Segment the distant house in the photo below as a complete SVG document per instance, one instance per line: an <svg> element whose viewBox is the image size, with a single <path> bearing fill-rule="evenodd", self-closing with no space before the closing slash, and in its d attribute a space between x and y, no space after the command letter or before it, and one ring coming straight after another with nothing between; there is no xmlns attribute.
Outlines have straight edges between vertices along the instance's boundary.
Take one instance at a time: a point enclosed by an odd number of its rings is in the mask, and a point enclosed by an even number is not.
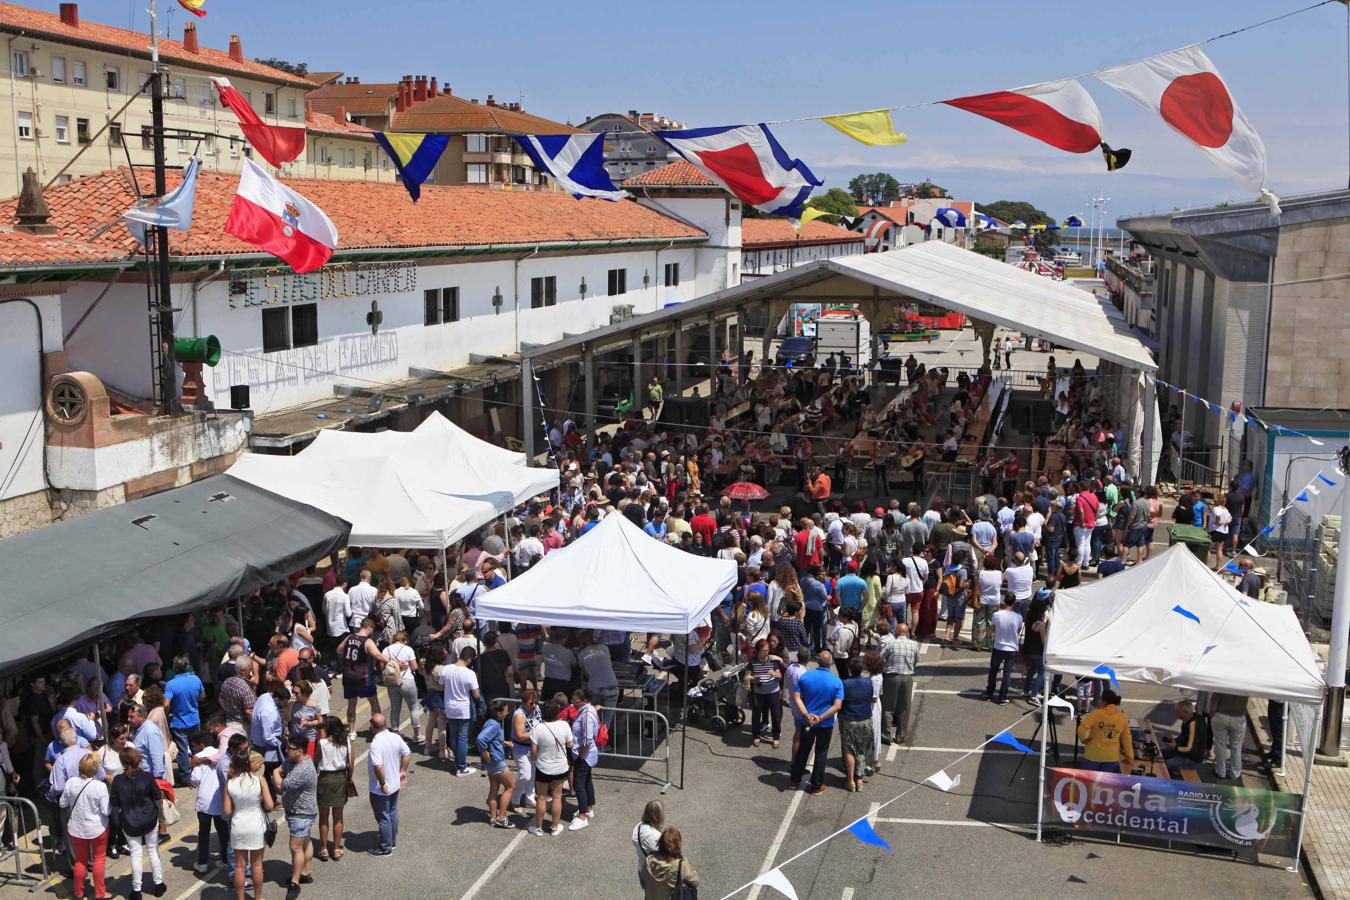
<svg viewBox="0 0 1350 900"><path fill-rule="evenodd" d="M678 153L650 132L654 129L670 130L684 128L683 124L654 113L641 113L631 109L627 114L605 113L588 119L579 126L582 131L606 133L604 149L605 167L611 178L616 183L655 169L680 159Z"/></svg>

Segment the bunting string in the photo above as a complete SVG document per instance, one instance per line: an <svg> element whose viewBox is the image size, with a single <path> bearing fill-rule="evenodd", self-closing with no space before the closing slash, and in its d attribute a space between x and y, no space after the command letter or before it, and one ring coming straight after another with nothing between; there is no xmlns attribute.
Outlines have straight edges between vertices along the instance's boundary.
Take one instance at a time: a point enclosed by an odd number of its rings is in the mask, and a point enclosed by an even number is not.
<svg viewBox="0 0 1350 900"><path fill-rule="evenodd" d="M1277 424L1267 423L1250 411L1239 413L1231 409L1226 410L1217 403L1187 391L1183 388L1169 383L1145 372L1144 377L1180 396L1183 403L1188 398L1200 406L1215 414L1228 417L1231 422L1239 422L1245 425L1249 422L1274 435L1284 435L1305 438L1316 446L1324 446L1325 442L1301 431Z"/></svg>

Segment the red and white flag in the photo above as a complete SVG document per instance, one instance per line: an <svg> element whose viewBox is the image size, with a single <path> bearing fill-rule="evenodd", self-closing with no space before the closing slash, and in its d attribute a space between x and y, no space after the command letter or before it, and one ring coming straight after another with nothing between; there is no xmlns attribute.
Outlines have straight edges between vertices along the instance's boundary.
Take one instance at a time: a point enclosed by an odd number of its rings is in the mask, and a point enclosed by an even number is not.
<svg viewBox="0 0 1350 900"><path fill-rule="evenodd" d="M1076 153L1086 153L1098 150L1102 143L1102 122L1100 113L1093 99L1077 81L1069 79L942 101L944 103L990 119L1065 151Z"/></svg>
<svg viewBox="0 0 1350 900"><path fill-rule="evenodd" d="M324 211L301 195L282 184L250 160L245 159L240 182L224 229L226 233L280 258L301 274L319 269L329 260L338 243L338 231Z"/></svg>
<svg viewBox="0 0 1350 900"><path fill-rule="evenodd" d="M269 125L263 122L246 98L233 88L227 78L217 77L212 79L223 104L235 113L244 135L261 156L274 166L280 168L284 163L298 159L304 152L306 145L306 131L304 127Z"/></svg>
<svg viewBox="0 0 1350 900"><path fill-rule="evenodd" d="M1198 46L1192 46L1098 73L1094 77L1159 115L1167 124L1197 145L1241 184L1253 191L1261 190L1266 172L1266 155L1263 143L1234 100L1214 65Z"/></svg>

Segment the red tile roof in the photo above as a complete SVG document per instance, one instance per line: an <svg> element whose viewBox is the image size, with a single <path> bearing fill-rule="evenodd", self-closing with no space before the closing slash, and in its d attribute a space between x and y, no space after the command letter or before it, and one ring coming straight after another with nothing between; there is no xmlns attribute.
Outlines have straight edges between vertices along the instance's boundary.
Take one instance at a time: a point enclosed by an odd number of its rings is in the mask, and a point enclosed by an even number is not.
<svg viewBox="0 0 1350 900"><path fill-rule="evenodd" d="M472 187L423 186L420 202L413 204L401 184L289 178L286 183L322 208L332 219L340 234L339 251L355 250L634 240L705 239L705 233L632 202L579 201L562 192L507 191ZM89 241L102 248L126 252L135 246L126 228L116 227L94 236L135 202L129 170L124 167L58 184L44 192L52 213L51 220L65 238ZM258 253L257 249L224 233L223 227L238 185L238 175L203 170L198 177L192 230L186 233L171 232L171 254L181 256ZM143 190L150 190L152 172L138 172ZM4 201L4 214L12 218L16 200ZM181 173L170 172L169 189L175 186Z"/></svg>
<svg viewBox="0 0 1350 900"><path fill-rule="evenodd" d="M645 172L623 181L624 186L675 187L721 187L698 168L683 159Z"/></svg>
<svg viewBox="0 0 1350 900"><path fill-rule="evenodd" d="M391 130L414 132L567 134L581 134L586 132L573 126L556 122L499 104L491 105L472 102L450 94L440 94L436 97L418 102L407 111L394 114Z"/></svg>
<svg viewBox="0 0 1350 900"><path fill-rule="evenodd" d="M859 205L857 207L859 215L864 215L870 212L874 213L899 225L906 225L908 220L907 209L896 207L880 207Z"/></svg>
<svg viewBox="0 0 1350 900"><path fill-rule="evenodd" d="M303 77L312 84L321 86L329 84L334 82L344 74L342 71L328 71L326 72L307 72Z"/></svg>
<svg viewBox="0 0 1350 900"><path fill-rule="evenodd" d="M70 240L59 236L40 236L8 229L0 229L0 270L59 267L73 265L88 266L102 263L117 264L126 260L126 254L121 251Z"/></svg>
<svg viewBox="0 0 1350 900"><path fill-rule="evenodd" d="M806 223L799 234L795 231L790 221L782 218L744 218L742 222L742 249L756 249L764 247L832 243L862 243L865 237L860 233L850 231L839 226L815 220Z"/></svg>
<svg viewBox="0 0 1350 900"><path fill-rule="evenodd" d="M373 141L374 138L366 127L359 126L347 121L340 121L333 116L311 110L307 114L305 123L306 131L361 140Z"/></svg>
<svg viewBox="0 0 1350 900"><path fill-rule="evenodd" d="M354 84L341 83L325 85L311 91L306 98L315 110L332 116L339 106L352 115L383 115L390 111L398 93L398 83L360 83Z"/></svg>
<svg viewBox="0 0 1350 900"><path fill-rule="evenodd" d="M69 26L62 21L59 15L8 2L0 2L0 33L22 33L27 37L40 38L106 50L122 55L150 60L149 39L146 34L81 19L78 27ZM159 42L161 59L172 64L180 64L213 72L253 78L308 89L314 86L305 79L250 60L236 61L225 51L202 47L195 53L187 51L179 41L163 38Z"/></svg>

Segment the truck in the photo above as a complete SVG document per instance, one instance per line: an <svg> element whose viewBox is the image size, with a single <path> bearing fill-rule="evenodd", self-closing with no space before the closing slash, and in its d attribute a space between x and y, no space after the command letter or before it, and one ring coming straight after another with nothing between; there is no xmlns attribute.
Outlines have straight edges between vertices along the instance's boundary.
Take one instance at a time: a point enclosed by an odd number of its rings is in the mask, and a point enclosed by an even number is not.
<svg viewBox="0 0 1350 900"><path fill-rule="evenodd" d="M854 368L863 368L871 364L871 337L869 323L865 318L857 316L845 317L823 316L816 322L816 359L825 361L832 353L837 357L841 354L847 356Z"/></svg>

